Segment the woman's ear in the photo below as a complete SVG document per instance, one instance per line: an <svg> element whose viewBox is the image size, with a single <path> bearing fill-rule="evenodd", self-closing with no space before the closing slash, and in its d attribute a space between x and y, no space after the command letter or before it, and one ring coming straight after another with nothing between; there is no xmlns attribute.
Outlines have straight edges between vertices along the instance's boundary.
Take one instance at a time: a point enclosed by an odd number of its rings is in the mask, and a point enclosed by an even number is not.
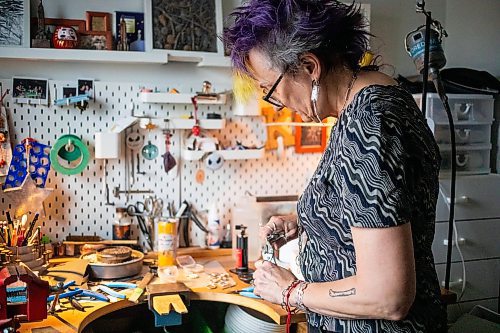
<svg viewBox="0 0 500 333"><path fill-rule="evenodd" d="M301 66L305 73L312 77L310 79L318 81L321 76L321 64L318 57L312 53L308 52L307 52L300 56L300 62Z"/></svg>

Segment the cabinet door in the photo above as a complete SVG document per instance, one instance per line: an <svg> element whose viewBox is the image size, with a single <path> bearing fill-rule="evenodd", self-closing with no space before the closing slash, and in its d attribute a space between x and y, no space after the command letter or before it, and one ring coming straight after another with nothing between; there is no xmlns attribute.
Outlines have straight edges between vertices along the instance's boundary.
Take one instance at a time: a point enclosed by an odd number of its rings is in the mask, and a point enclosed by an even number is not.
<svg viewBox="0 0 500 333"><path fill-rule="evenodd" d="M471 260L491 258L496 258L500 257L500 219L493 219L489 220L457 221L456 224L457 235L459 240L459 245L465 260ZM435 263L446 263L447 248L446 243L448 235L448 223L437 223L436 225L434 241L432 247ZM452 257L452 261L460 261L460 257L458 252L456 246L453 246Z"/></svg>
<svg viewBox="0 0 500 333"><path fill-rule="evenodd" d="M486 218L496 218L500 217L500 175L491 174L489 175L480 175L457 177L456 190L455 220L466 220ZM440 179L440 190L436 210L436 222L448 222L449 211L446 199L450 194L450 179Z"/></svg>
<svg viewBox="0 0 500 333"><path fill-rule="evenodd" d="M460 301L468 301L478 299L482 299L498 297L499 293L500 267L500 259L490 259L486 260L470 261L465 263L466 279L465 293ZM461 290L461 283L459 283L460 279L463 279L462 268L462 262L457 263L452 263L451 270L450 289L459 295ZM444 286L445 268L445 264L436 264L436 269L440 283Z"/></svg>

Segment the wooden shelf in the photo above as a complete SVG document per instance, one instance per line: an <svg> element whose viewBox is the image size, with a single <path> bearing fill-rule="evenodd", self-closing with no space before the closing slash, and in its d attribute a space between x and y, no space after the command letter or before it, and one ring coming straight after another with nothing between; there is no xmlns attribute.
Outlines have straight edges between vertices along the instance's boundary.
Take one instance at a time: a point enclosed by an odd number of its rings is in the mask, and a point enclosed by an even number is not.
<svg viewBox="0 0 500 333"><path fill-rule="evenodd" d="M153 50L144 52L126 51L109 51L73 49L54 49L32 48L6 47L0 47L0 59L48 61L77 62L112 63L135 64L166 64L169 62L186 62L195 63L200 67L230 67L230 61L228 57L206 52L191 52L171 50Z"/></svg>

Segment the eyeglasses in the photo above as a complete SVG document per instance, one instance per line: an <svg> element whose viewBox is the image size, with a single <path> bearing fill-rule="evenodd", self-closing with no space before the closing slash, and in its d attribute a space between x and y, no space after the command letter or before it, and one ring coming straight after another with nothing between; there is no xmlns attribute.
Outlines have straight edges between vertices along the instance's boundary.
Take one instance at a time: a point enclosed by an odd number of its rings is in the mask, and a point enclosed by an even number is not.
<svg viewBox="0 0 500 333"><path fill-rule="evenodd" d="M276 89L283 77L285 73L283 71L273 85L272 86L269 91L266 95L262 97L263 100L271 104L276 107L280 108L284 108L285 107L283 103L273 97L272 95Z"/></svg>

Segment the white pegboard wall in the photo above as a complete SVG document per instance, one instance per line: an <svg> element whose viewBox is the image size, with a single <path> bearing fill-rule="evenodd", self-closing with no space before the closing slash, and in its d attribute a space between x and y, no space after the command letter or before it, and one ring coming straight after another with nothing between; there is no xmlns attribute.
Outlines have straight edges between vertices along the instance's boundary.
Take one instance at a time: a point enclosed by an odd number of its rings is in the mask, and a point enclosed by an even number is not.
<svg viewBox="0 0 500 333"><path fill-rule="evenodd" d="M28 127L31 127L31 136L43 143L53 145L61 135L69 133L79 136L88 147L92 157L84 173L72 176L65 176L51 170L46 186L55 190L46 202L46 217L41 218L44 232L54 240L62 240L67 235L96 235L110 239L115 207L142 201L145 195L132 195L127 203L123 193L118 200L111 195L112 187L119 186L123 190L130 177L126 170L130 168L130 163L125 163L125 153L129 161L132 152L125 147L123 134L121 159L107 161L107 180L110 190L110 199L116 206L106 205L103 189L103 162L94 158L94 133L107 130L120 118L132 115L158 118L181 117L193 113L193 105L143 104L138 101L139 89L144 86L162 91L170 88L164 84L111 83L95 81L95 99L84 112L71 105L66 106L15 104L7 97L6 104L13 127L11 137L13 145L28 136ZM238 198L249 192L255 195L273 195L300 194L320 159L321 154L295 154L292 147L286 150L286 157L279 159L275 151L266 152L265 158L257 160L242 160L226 161L223 167L216 171L205 169L202 161L184 161L180 159L182 146L188 130L173 130L171 152L177 160L177 166L167 174L164 170L161 155L165 152L164 137L160 129L148 132L136 125L126 132L135 131L144 134L146 144L149 139L159 148L160 156L152 161L140 158L140 168L146 175L135 175L132 190L150 189L166 203L172 201L176 209L184 199L190 202L201 217L207 217L204 213L213 202L217 202L219 215L224 225L230 222L232 207ZM227 119L226 128L207 132L217 137L223 146L234 146L238 140L245 145L261 146L265 143L266 129L260 117L238 117L232 115L230 102L226 105L199 105L199 118L205 118L207 113L215 112ZM62 81L49 81L50 99L54 99L61 85L69 84ZM200 167L205 170L205 181L199 185L195 180L195 174ZM191 228L190 244L199 244L198 228ZM196 92L197 88L187 85L175 85L181 92ZM134 219L132 232L134 237L140 236ZM3 87L11 87L11 80L1 80ZM218 87L222 90L229 87Z"/></svg>

